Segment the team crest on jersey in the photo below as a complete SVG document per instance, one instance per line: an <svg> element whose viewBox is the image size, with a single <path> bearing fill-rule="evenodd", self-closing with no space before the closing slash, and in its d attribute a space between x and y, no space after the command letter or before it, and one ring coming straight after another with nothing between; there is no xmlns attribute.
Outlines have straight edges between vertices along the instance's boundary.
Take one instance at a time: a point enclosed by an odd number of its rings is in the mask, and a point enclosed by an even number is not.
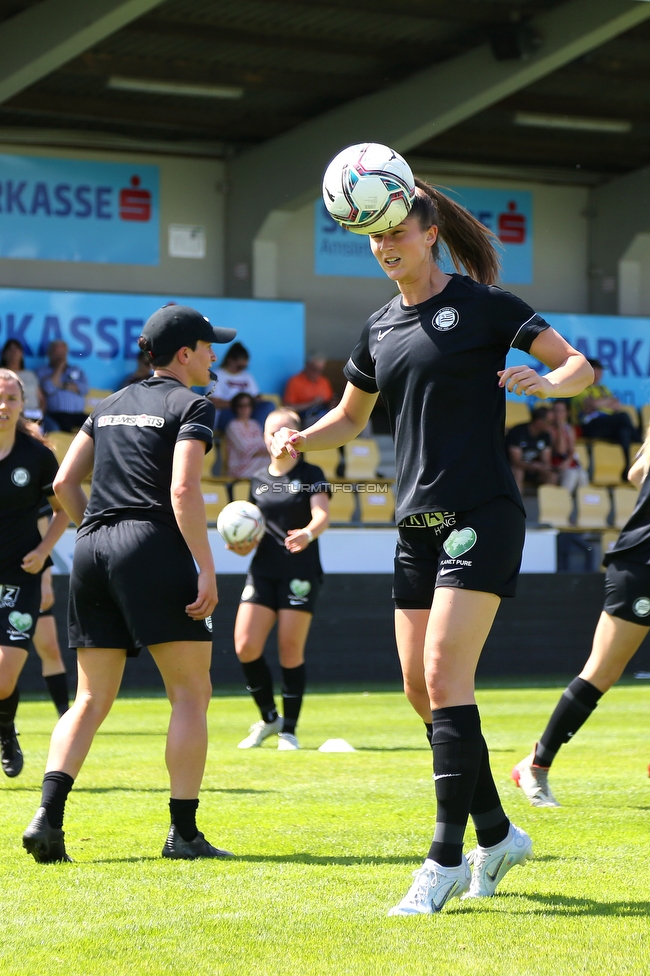
<svg viewBox="0 0 650 976"><path fill-rule="evenodd" d="M438 331L445 332L451 330L458 324L460 316L457 310L451 307L444 307L436 313L432 320L432 324Z"/></svg>
<svg viewBox="0 0 650 976"><path fill-rule="evenodd" d="M19 467L14 469L11 475L11 479L14 485L18 487L24 487L28 485L30 481L30 472L25 468Z"/></svg>

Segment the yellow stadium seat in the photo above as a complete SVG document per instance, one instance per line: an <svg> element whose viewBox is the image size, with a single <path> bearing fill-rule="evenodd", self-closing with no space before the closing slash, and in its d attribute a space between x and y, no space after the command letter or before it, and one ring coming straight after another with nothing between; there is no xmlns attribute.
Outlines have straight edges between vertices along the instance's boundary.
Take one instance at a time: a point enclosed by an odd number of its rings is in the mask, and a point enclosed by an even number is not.
<svg viewBox="0 0 650 976"><path fill-rule="evenodd" d="M650 402L642 406L640 410L641 420L641 432L644 436L647 431L650 424Z"/></svg>
<svg viewBox="0 0 650 976"><path fill-rule="evenodd" d="M615 487L613 494L614 504L614 526L621 530L631 515L638 500L638 491L632 487L621 487Z"/></svg>
<svg viewBox="0 0 650 976"><path fill-rule="evenodd" d="M216 463L219 457L219 450L213 441L212 449L205 454L203 461L203 465L201 478L204 481L222 480L218 476L213 474L212 470Z"/></svg>
<svg viewBox="0 0 650 976"><path fill-rule="evenodd" d="M113 393L112 389L90 388L85 397L84 412L89 415L98 405L105 398Z"/></svg>
<svg viewBox="0 0 650 976"><path fill-rule="evenodd" d="M52 431L46 435L47 442L53 451L59 464L61 464L62 461L76 435L75 434L61 431Z"/></svg>
<svg viewBox="0 0 650 976"><path fill-rule="evenodd" d="M392 523L394 518L395 498L393 490L387 485L378 485L372 483L358 485L359 495L358 493L361 523Z"/></svg>
<svg viewBox="0 0 650 976"><path fill-rule="evenodd" d="M346 485L340 489L333 491L329 504L329 512L330 522L335 523L343 523L347 524L352 521L356 510L357 500L357 495L355 491L344 490L344 488L351 488L354 486Z"/></svg>
<svg viewBox="0 0 650 976"><path fill-rule="evenodd" d="M581 487L576 491L577 507L577 517L576 524L578 528L588 529L592 528L601 529L607 528L607 521L611 508L611 503L608 489L592 485Z"/></svg>
<svg viewBox="0 0 650 976"><path fill-rule="evenodd" d="M619 411L627 413L634 427L638 427L640 420L639 412L636 407L631 404L620 404Z"/></svg>
<svg viewBox="0 0 650 976"><path fill-rule="evenodd" d="M328 481L333 482L337 480L337 469L341 463L342 459L339 449L334 448L326 450L305 452L304 456L305 460L309 463L320 467Z"/></svg>
<svg viewBox="0 0 650 976"><path fill-rule="evenodd" d="M232 501L249 501L250 491L250 481L246 479L241 479L234 482L231 489L232 497Z"/></svg>
<svg viewBox="0 0 650 976"><path fill-rule="evenodd" d="M611 551L619 536L619 529L613 530L610 529L602 533L601 540L601 550L602 556ZM601 561L600 570L604 572L606 570Z"/></svg>
<svg viewBox="0 0 650 976"><path fill-rule="evenodd" d="M549 485L543 485L538 488L537 496L539 509L538 521L542 524L560 528L569 526L569 521L573 507L573 501L568 490L559 486Z"/></svg>
<svg viewBox="0 0 650 976"><path fill-rule="evenodd" d="M613 486L622 484L622 475L624 464L624 455L622 449L619 445L597 440L592 442L592 461L593 467L591 481L594 486Z"/></svg>
<svg viewBox="0 0 650 976"><path fill-rule="evenodd" d="M585 442L581 441L575 444L575 453L577 456L581 467L586 471L590 471L591 461L588 447Z"/></svg>
<svg viewBox="0 0 650 976"><path fill-rule="evenodd" d="M270 393L261 393L260 396L262 400L268 401L274 404L275 409L282 407L282 402L281 398L278 394Z"/></svg>
<svg viewBox="0 0 650 976"><path fill-rule="evenodd" d="M370 481L376 478L377 470L380 460L380 453L379 448L375 440L371 438L357 438L344 446L345 479L349 481Z"/></svg>
<svg viewBox="0 0 650 976"><path fill-rule="evenodd" d="M216 522L219 512L230 502L226 488L223 484L201 481L201 489L206 511L206 516L208 523L212 523Z"/></svg>
<svg viewBox="0 0 650 976"><path fill-rule="evenodd" d="M513 427L522 424L530 422L531 416L530 408L526 402L521 400L516 400L506 399L506 409L505 426L508 431Z"/></svg>

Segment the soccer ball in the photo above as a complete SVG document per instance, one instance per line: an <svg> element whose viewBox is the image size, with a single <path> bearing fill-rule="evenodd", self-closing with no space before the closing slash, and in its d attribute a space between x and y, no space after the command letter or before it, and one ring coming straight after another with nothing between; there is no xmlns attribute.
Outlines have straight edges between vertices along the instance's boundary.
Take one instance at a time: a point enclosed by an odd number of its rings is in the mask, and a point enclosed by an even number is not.
<svg viewBox="0 0 650 976"><path fill-rule="evenodd" d="M224 541L229 544L246 543L260 540L264 534L265 526L263 515L257 506L247 501L236 501L228 504L219 514L217 521L217 528Z"/></svg>
<svg viewBox="0 0 650 976"><path fill-rule="evenodd" d="M327 211L340 225L356 234L382 233L402 222L408 214L415 198L415 184L413 174L407 162L397 153L388 147L378 144L371 143L352 146L342 150L329 164L323 177L323 198Z"/></svg>

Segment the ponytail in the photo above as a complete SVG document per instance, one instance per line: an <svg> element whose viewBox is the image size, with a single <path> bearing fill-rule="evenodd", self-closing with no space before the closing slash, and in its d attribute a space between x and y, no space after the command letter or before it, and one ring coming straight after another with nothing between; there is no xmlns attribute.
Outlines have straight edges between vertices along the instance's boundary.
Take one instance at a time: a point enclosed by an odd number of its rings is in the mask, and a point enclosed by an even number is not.
<svg viewBox="0 0 650 976"><path fill-rule="evenodd" d="M417 217L423 230L433 225L438 226L438 239L432 249L432 258L438 262L440 258L439 240L445 244L455 268L459 273L464 269L474 280L484 284L493 284L499 276L500 260L494 244L499 239L466 209L426 182L416 178L416 196L409 215Z"/></svg>

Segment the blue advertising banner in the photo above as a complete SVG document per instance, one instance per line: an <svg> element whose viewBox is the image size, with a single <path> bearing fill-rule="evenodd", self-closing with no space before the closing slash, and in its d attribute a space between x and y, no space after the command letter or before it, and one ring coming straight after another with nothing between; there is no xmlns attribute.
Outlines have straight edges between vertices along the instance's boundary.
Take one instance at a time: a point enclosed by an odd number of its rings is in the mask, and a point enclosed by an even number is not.
<svg viewBox="0 0 650 976"><path fill-rule="evenodd" d="M45 362L48 342L61 338L69 344L69 361L83 370L91 386L106 389L119 389L126 375L133 371L138 352L137 341L145 321L156 309L171 301L197 308L216 325L238 329L237 339L245 345L251 356L250 368L262 391L281 393L289 376L303 369L305 352L304 321L304 305L299 302L230 299L161 295L145 295L5 289L0 289L0 347L10 338L17 338L24 347L26 366L32 369ZM220 363L227 347L215 345L214 349Z"/></svg>
<svg viewBox="0 0 650 976"><path fill-rule="evenodd" d="M502 281L508 284L532 284L533 278L533 192L456 187L451 187L454 197L497 236L501 245ZM314 270L316 275L331 276L384 277L384 273L371 253L367 237L353 234L343 228L330 217L321 199L314 204ZM442 265L446 271L454 270L448 257Z"/></svg>
<svg viewBox="0 0 650 976"><path fill-rule="evenodd" d="M572 345L589 358L598 358L604 366L603 383L623 402L639 407L650 402L650 318L549 313L541 312L542 316ZM538 366L533 358L517 350L511 350L507 360L508 366L524 363ZM516 398L509 394L509 398Z"/></svg>
<svg viewBox="0 0 650 976"><path fill-rule="evenodd" d="M159 167L151 165L93 162L80 160L0 154L0 258L155 265L159 264Z"/></svg>

